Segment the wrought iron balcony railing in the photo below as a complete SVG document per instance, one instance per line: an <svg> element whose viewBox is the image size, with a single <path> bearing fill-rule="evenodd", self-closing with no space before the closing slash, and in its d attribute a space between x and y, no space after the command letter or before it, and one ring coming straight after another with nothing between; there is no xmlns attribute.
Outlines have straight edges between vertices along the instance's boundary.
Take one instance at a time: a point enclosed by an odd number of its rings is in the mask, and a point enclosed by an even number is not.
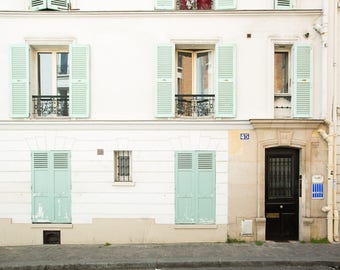
<svg viewBox="0 0 340 270"><path fill-rule="evenodd" d="M38 95L34 95L32 96L33 106L33 114L36 116L46 117L49 116L68 116L69 114L69 97L67 96L61 96L43 95L45 96Z"/></svg>
<svg viewBox="0 0 340 270"><path fill-rule="evenodd" d="M207 94L209 95L175 95L176 101L176 115L179 116L204 117L210 117L214 115L214 105L215 95L211 94Z"/></svg>

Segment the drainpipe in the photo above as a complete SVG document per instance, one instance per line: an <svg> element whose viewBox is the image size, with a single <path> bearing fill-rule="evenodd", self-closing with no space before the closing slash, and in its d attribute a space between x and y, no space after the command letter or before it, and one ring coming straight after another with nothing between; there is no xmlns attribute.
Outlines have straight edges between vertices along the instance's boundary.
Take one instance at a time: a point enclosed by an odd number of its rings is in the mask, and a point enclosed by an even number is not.
<svg viewBox="0 0 340 270"><path fill-rule="evenodd" d="M327 238L329 242L333 242L333 194L332 189L333 191L333 172L334 174L333 149L334 141L333 126L331 122L327 121L326 122L329 127L329 134L326 133L323 129L319 129L318 131L322 138L327 142L328 148L328 153L327 176L327 206L323 207L322 210L323 212L327 212Z"/></svg>
<svg viewBox="0 0 340 270"><path fill-rule="evenodd" d="M328 0L323 0L323 6L322 25L314 24L314 28L320 35L322 40L321 55L322 60L321 67L321 82L322 86L321 101L321 119L332 119L332 121L327 120L325 121L329 128L329 135L322 129L318 130L323 139L327 142L328 146L327 185L327 206L323 207L322 211L327 212L327 237L330 242L339 241L339 233L338 229L339 223L339 215L336 203L336 134L336 125L335 123L337 115L336 109L337 105L337 80L336 82L337 70L336 64L337 48L337 36L336 32L337 20L337 1L332 1L333 5L331 8L333 8L333 33L332 37L334 46L333 51L333 91L329 91L328 86L328 39L328 17L329 11ZM327 97L331 95L332 93L332 109L327 113Z"/></svg>
<svg viewBox="0 0 340 270"><path fill-rule="evenodd" d="M333 125L335 137L334 135L334 143L333 158L334 164L333 177L333 219L334 217L333 225L333 229L334 241L339 242L339 213L337 207L337 178L336 180L337 174L337 149L336 145L337 123L337 58L338 54L337 52L338 44L337 40L338 14L338 1L334 1L333 8L333 48L333 61L332 65L333 71L333 104L332 102L333 107L332 118L334 125Z"/></svg>

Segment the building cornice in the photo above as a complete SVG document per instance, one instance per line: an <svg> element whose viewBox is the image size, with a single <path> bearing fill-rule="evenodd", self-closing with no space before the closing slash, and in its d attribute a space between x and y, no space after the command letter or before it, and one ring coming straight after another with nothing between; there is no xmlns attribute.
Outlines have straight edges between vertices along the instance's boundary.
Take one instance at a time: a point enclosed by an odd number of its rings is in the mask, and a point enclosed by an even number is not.
<svg viewBox="0 0 340 270"><path fill-rule="evenodd" d="M313 119L281 119L253 119L249 121L255 130L260 129L289 129L287 130L296 129L315 129L319 127L320 125L325 124L325 120Z"/></svg>
<svg viewBox="0 0 340 270"><path fill-rule="evenodd" d="M205 130L209 131L214 130L244 130L253 129L248 120L223 120L219 119L211 120L206 120L202 119L196 120L176 119L143 121L143 120L138 121L134 120L127 121L111 120L50 120L16 120L15 121L7 120L0 121L0 135L2 130Z"/></svg>
<svg viewBox="0 0 340 270"><path fill-rule="evenodd" d="M168 16L168 17L175 16L193 17L216 16L245 16L243 15L252 16L278 16L276 15L285 16L303 16L322 15L322 9L297 9L295 10L222 10L187 11L180 10L166 11L157 10L143 11L83 11L79 10L73 11L74 10L68 11L0 11L0 17L12 17L21 16L36 17L62 17L66 16L73 17L90 17L94 16L119 17L123 16L138 17L157 16L161 17Z"/></svg>

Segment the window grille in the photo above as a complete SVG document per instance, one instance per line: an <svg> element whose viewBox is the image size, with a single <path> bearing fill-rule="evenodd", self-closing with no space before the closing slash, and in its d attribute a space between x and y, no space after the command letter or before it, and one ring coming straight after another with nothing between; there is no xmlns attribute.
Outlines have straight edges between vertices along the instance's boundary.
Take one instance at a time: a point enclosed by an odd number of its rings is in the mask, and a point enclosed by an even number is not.
<svg viewBox="0 0 340 270"><path fill-rule="evenodd" d="M115 182L132 182L131 171L131 151L116 151L114 152L115 162Z"/></svg>

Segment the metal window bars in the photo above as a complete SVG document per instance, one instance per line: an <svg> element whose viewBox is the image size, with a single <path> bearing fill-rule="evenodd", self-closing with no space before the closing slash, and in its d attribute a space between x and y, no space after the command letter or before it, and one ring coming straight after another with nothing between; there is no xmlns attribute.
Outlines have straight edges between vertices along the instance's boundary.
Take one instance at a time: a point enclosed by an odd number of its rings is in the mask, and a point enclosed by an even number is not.
<svg viewBox="0 0 340 270"><path fill-rule="evenodd" d="M115 182L132 182L131 171L131 151L116 151L114 152L115 160Z"/></svg>

